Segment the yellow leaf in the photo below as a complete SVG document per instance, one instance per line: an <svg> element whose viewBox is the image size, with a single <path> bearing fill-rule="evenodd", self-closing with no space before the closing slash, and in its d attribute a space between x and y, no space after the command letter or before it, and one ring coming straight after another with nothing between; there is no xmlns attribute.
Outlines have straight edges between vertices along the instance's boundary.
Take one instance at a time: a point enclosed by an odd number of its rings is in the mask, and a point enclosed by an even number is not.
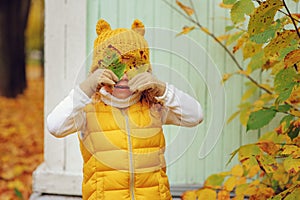
<svg viewBox="0 0 300 200"><path fill-rule="evenodd" d="M261 33L271 25L273 21L273 19L277 11L277 9L280 9L283 5L281 0L269 0L261 3L259 7L258 6L250 16L250 18L248 26L248 32L250 36Z"/></svg>
<svg viewBox="0 0 300 200"><path fill-rule="evenodd" d="M274 172L272 177L273 177L274 180L278 181L278 182L282 189L283 188L284 188L286 184L287 184L289 180L289 176L287 172L285 170L282 164L280 165L279 165L278 169Z"/></svg>
<svg viewBox="0 0 300 200"><path fill-rule="evenodd" d="M236 176L232 176L228 178L224 183L224 189L227 191L232 191L236 185L237 179L237 177Z"/></svg>
<svg viewBox="0 0 300 200"><path fill-rule="evenodd" d="M238 116L239 113L240 115L240 111L237 111L234 113L228 118L227 123L230 123L234 118Z"/></svg>
<svg viewBox="0 0 300 200"><path fill-rule="evenodd" d="M219 4L219 5L221 8L230 9L233 7L233 4L225 4L222 2L220 3Z"/></svg>
<svg viewBox="0 0 300 200"><path fill-rule="evenodd" d="M252 166L249 171L247 175L250 179L251 178L257 174L260 170L260 167L257 165L253 166Z"/></svg>
<svg viewBox="0 0 300 200"><path fill-rule="evenodd" d="M240 177L243 176L244 171L242 166L240 165L235 165L231 170L231 174L234 176Z"/></svg>
<svg viewBox="0 0 300 200"><path fill-rule="evenodd" d="M188 27L189 26L185 26L181 29L183 30L175 36L178 36L184 34L186 34L193 30L195 27L194 26Z"/></svg>
<svg viewBox="0 0 300 200"><path fill-rule="evenodd" d="M233 74L232 73L228 74L229 73L225 74L224 74L222 79L222 83L223 83L229 79Z"/></svg>
<svg viewBox="0 0 300 200"><path fill-rule="evenodd" d="M251 58L252 57L256 54L262 50L262 44L258 44L249 40L247 40L244 46L243 51L243 59L246 60L247 58Z"/></svg>
<svg viewBox="0 0 300 200"><path fill-rule="evenodd" d="M205 188L206 189L202 189L197 192L197 195L198 199L213 200L215 200L217 198L216 191L211 189Z"/></svg>
<svg viewBox="0 0 300 200"><path fill-rule="evenodd" d="M241 48L242 48L244 44L248 38L246 35L248 34L245 34L237 40L237 44L233 47L233 51L231 52L235 53Z"/></svg>
<svg viewBox="0 0 300 200"><path fill-rule="evenodd" d="M300 62L300 49L295 49L297 50L294 50L290 52L286 55L284 59L284 63L286 68L289 67L294 66L292 65L296 64ZM300 70L299 68L298 72Z"/></svg>
<svg viewBox="0 0 300 200"><path fill-rule="evenodd" d="M221 35L217 37L217 40L221 42L222 41L227 40L229 38L229 34L224 34L226 35Z"/></svg>
<svg viewBox="0 0 300 200"><path fill-rule="evenodd" d="M185 13L190 16L194 13L194 10L191 8L181 3L180 1L176 0L177 5L183 10L184 10Z"/></svg>
<svg viewBox="0 0 300 200"><path fill-rule="evenodd" d="M300 159L295 159L291 157L289 157L285 159L283 163L285 169L288 173L292 174L296 174L300 169Z"/></svg>
<svg viewBox="0 0 300 200"><path fill-rule="evenodd" d="M300 148L298 146L294 145L284 145L283 147L283 151L280 153L283 155L300 155Z"/></svg>
<svg viewBox="0 0 300 200"><path fill-rule="evenodd" d="M196 197L196 191L192 190L194 191L187 191L182 194L181 197L182 200L196 200L197 195Z"/></svg>
<svg viewBox="0 0 300 200"><path fill-rule="evenodd" d="M225 190L220 190L222 191L219 191L217 196L217 200L230 200L230 193L229 192Z"/></svg>

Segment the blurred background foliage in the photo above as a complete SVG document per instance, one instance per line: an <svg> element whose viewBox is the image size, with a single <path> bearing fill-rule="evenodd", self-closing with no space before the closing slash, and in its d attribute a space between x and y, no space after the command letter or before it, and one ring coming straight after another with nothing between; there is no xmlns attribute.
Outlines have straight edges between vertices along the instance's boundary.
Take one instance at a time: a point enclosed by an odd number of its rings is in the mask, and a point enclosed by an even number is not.
<svg viewBox="0 0 300 200"><path fill-rule="evenodd" d="M35 169L43 160L43 156L44 126L43 122L44 92L43 66L44 26L44 0L31 0L30 8L25 33L26 72L27 87L22 94L17 95L14 99L0 96L0 181L0 200L14 200L29 199L32 191L32 174Z"/></svg>

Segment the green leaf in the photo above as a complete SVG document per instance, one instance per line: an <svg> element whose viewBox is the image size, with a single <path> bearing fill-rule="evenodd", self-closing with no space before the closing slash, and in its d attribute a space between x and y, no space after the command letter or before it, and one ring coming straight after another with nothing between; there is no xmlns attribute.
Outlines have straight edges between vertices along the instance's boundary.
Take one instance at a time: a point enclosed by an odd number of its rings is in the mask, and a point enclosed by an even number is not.
<svg viewBox="0 0 300 200"><path fill-rule="evenodd" d="M272 106L271 105L270 109L273 109L278 112L286 112L290 110L291 106L292 105L284 104L286 105Z"/></svg>
<svg viewBox="0 0 300 200"><path fill-rule="evenodd" d="M287 115L285 116L281 119L280 124L285 123L285 127L283 128L288 128L290 125L290 123L293 119L294 121L294 116L292 115Z"/></svg>
<svg viewBox="0 0 300 200"><path fill-rule="evenodd" d="M298 137L300 131L300 127L295 127L291 125L290 126L289 130L288 135L292 140L297 137Z"/></svg>
<svg viewBox="0 0 300 200"><path fill-rule="evenodd" d="M226 42L226 44L227 46L231 44L241 37L244 33L245 32L239 31L241 32L237 32L231 35L230 36Z"/></svg>
<svg viewBox="0 0 300 200"><path fill-rule="evenodd" d="M280 0L268 0L270 1L265 1L261 3L259 7L257 7L251 15L250 18L248 26L248 32L251 38L251 36L264 32L273 22L274 18L274 17L277 12L283 5L282 1Z"/></svg>
<svg viewBox="0 0 300 200"><path fill-rule="evenodd" d="M17 199L23 200L24 198L21 192L16 188L14 188L14 191L15 195L19 198Z"/></svg>
<svg viewBox="0 0 300 200"><path fill-rule="evenodd" d="M248 15L252 13L255 7L253 2L251 1L253 0L241 0L237 2L233 5L233 6L230 13L231 15L231 19L234 24L236 24L244 21L245 19L245 14Z"/></svg>
<svg viewBox="0 0 300 200"><path fill-rule="evenodd" d="M247 125L247 131L250 130L255 130L261 128L266 125L275 117L276 113L276 111L272 109L262 109L251 113L249 117L249 119Z"/></svg>
<svg viewBox="0 0 300 200"><path fill-rule="evenodd" d="M251 71L255 71L257 69L263 68L262 67L265 62L264 52L262 51L259 52L251 57L251 59L247 67L249 69L250 67Z"/></svg>
<svg viewBox="0 0 300 200"><path fill-rule="evenodd" d="M231 26L226 26L225 28L226 33L227 32L235 28L235 26L233 25Z"/></svg>
<svg viewBox="0 0 300 200"><path fill-rule="evenodd" d="M225 176L223 175L218 174L215 174L211 175L207 178L205 182L205 186L210 186L214 187L221 186L224 180Z"/></svg>
<svg viewBox="0 0 300 200"><path fill-rule="evenodd" d="M278 102L282 102L289 98L293 89L293 88L296 84L295 80L294 82L294 77L296 74L294 68L288 68L286 69L282 69L276 76L274 81L275 91L278 95L279 94L277 101Z"/></svg>
<svg viewBox="0 0 300 200"><path fill-rule="evenodd" d="M116 76L120 79L121 79L124 74L124 71L126 67L126 65L122 63L118 62L117 63L113 63L107 68L114 72Z"/></svg>
<svg viewBox="0 0 300 200"><path fill-rule="evenodd" d="M234 3L238 0L223 0L223 3L229 5L235 4Z"/></svg>
<svg viewBox="0 0 300 200"><path fill-rule="evenodd" d="M250 35L250 40L257 43L258 44L263 44L269 42L271 38L272 39L275 35L276 31L280 28L280 22L278 19L276 25L269 26L267 29L262 32L260 32L251 36Z"/></svg>

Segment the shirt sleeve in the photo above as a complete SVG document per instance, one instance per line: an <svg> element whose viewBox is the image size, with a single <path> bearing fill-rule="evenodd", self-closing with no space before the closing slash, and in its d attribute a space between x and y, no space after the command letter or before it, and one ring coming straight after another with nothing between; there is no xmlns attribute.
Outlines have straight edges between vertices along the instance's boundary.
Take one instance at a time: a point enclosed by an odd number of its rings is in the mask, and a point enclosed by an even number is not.
<svg viewBox="0 0 300 200"><path fill-rule="evenodd" d="M170 124L174 125L190 127L195 126L199 124L203 121L203 113L202 108L199 102L195 99L186 93L178 89L174 86L170 84L166 83L166 90L163 96L159 97L157 97L158 101L159 101L163 102L164 108L165 106L163 117L163 123L166 124Z"/></svg>
<svg viewBox="0 0 300 200"><path fill-rule="evenodd" d="M80 131L83 131L86 122L85 117L85 113L83 109L87 104L91 102L91 99L77 86L71 90L69 94L51 111L47 117L47 128L51 134L57 137L63 137L72 133Z"/></svg>

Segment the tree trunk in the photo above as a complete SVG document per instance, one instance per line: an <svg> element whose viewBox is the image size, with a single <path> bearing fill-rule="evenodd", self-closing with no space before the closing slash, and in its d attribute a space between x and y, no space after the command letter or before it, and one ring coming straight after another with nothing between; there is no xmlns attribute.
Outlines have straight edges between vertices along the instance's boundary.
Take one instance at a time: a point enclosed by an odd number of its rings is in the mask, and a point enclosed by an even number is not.
<svg viewBox="0 0 300 200"><path fill-rule="evenodd" d="M27 86L26 82L25 59L25 31L28 15L30 4L30 0L0 0L0 96L12 97L13 98L22 93Z"/></svg>

